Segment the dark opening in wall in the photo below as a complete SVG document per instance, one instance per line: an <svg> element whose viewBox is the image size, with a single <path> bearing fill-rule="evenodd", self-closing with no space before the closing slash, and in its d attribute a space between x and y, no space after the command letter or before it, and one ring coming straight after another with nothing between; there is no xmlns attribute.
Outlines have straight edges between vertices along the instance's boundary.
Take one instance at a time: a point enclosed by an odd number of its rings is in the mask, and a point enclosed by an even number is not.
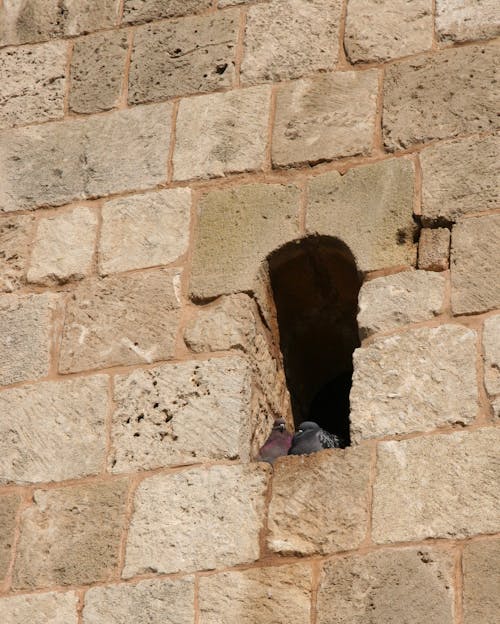
<svg viewBox="0 0 500 624"><path fill-rule="evenodd" d="M360 281L354 258L346 245L337 239L323 236L313 236L289 243L272 253L268 259L269 273L276 311L287 383L290 394L295 425L306 420L316 421L322 428L343 438L346 444L350 444L349 420L349 397L352 373L352 353L359 344L358 329L356 320L358 296Z"/></svg>

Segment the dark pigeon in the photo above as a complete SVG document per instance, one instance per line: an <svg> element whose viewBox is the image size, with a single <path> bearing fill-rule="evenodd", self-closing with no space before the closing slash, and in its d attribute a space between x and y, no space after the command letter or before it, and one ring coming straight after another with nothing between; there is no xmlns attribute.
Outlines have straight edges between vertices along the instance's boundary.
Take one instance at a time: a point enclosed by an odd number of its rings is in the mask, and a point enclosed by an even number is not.
<svg viewBox="0 0 500 624"><path fill-rule="evenodd" d="M267 440L260 450L258 460L268 462L272 464L277 457L287 455L292 441L292 434L287 431L285 420L280 418L275 420L273 426L271 433Z"/></svg>
<svg viewBox="0 0 500 624"><path fill-rule="evenodd" d="M308 454L330 448L341 448L343 444L342 440L337 436L321 429L317 423L312 421L307 421L300 424L298 429L293 437L292 444L287 454L295 455Z"/></svg>

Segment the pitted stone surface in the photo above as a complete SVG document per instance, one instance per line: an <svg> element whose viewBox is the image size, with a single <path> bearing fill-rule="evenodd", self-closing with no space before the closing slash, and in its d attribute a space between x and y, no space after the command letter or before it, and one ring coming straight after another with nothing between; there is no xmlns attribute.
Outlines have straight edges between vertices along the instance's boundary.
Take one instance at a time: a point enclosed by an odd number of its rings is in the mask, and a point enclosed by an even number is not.
<svg viewBox="0 0 500 624"><path fill-rule="evenodd" d="M110 366L152 362L171 357L173 353L179 315L179 302L176 292L179 276L178 270L158 270L146 273L87 280L72 293L67 305L60 357L60 371L65 373Z"/></svg>
<svg viewBox="0 0 500 624"><path fill-rule="evenodd" d="M454 564L452 555L445 551L428 547L419 549L413 548L374 552L364 555L356 555L330 561L325 564L320 582L318 598L318 624L389 624L454 624L454 593L453 588Z"/></svg>
<svg viewBox="0 0 500 624"><path fill-rule="evenodd" d="M351 411L351 435L355 441L382 436L432 430L440 426L455 424L468 424L474 419L478 410L477 386L475 360L476 342L476 332L461 326L447 324L438 327L417 329L378 340L368 346L356 349L353 356L354 370L350 397Z"/></svg>
<svg viewBox="0 0 500 624"><path fill-rule="evenodd" d="M25 284L25 275L30 249L30 245L34 230L34 217L27 215L7 215L0 219L0 292L12 292Z"/></svg>
<svg viewBox="0 0 500 624"><path fill-rule="evenodd" d="M436 229L423 228L420 233L418 248L418 268L423 270L432 271L444 271L448 269L449 265L450 244L451 234L447 228L434 228Z"/></svg>
<svg viewBox="0 0 500 624"><path fill-rule="evenodd" d="M500 50L492 46L468 46L444 51L394 63L386 68L384 86L383 132L385 146L392 151L408 147L416 143L456 136L460 134L491 131L498 127L497 110L497 90L495 86L495 73L500 61Z"/></svg>
<svg viewBox="0 0 500 624"><path fill-rule="evenodd" d="M106 419L108 407L108 379L103 375L56 382L48 382L6 390L0 394L0 482L32 483L70 479L99 473L102 468L106 449Z"/></svg>
<svg viewBox="0 0 500 624"><path fill-rule="evenodd" d="M212 0L168 0L168 3L163 0L124 0L124 6L123 21L126 23L131 23L185 15L208 9L212 4ZM237 2L231 2L232 5Z"/></svg>
<svg viewBox="0 0 500 624"><path fill-rule="evenodd" d="M490 624L496 620L500 611L500 598L498 590L500 583L500 539L492 539L483 541L470 543L465 546L463 554L464 592L463 600L464 604L464 624Z"/></svg>
<svg viewBox="0 0 500 624"><path fill-rule="evenodd" d="M500 33L500 14L497 0L436 0L436 29L438 37L441 41L462 41L493 38Z"/></svg>
<svg viewBox="0 0 500 624"><path fill-rule="evenodd" d="M189 189L168 189L112 200L105 203L102 210L102 224L99 254L99 265L101 274L105 274L167 264L176 260L187 251L190 219L191 193Z"/></svg>
<svg viewBox="0 0 500 624"><path fill-rule="evenodd" d="M487 318L484 323L483 336L483 345L485 364L485 386L490 395L500 393L500 314L494 316Z"/></svg>
<svg viewBox="0 0 500 624"><path fill-rule="evenodd" d="M23 595L8 597L0 599L0 609L4 624L25 624L29 622L31 624L78 624L78 616L77 612L78 600L78 595L74 592L68 592L66 593L56 592L27 595Z"/></svg>
<svg viewBox="0 0 500 624"><path fill-rule="evenodd" d="M413 241L414 222L412 218L414 175L412 163L404 159L394 159L371 165L363 166L351 169L343 176L334 171L315 177L309 182L309 205L306 223L308 232L334 236L342 240L353 252L359 270L370 271L400 265L415 265L416 251Z"/></svg>
<svg viewBox="0 0 500 624"><path fill-rule="evenodd" d="M209 94L198 98L181 99L176 124L176 143L173 162L175 180L182 180L199 177L221 176L227 173L261 169L264 165L267 143L267 132L271 95L271 86L260 86L226 93Z"/></svg>
<svg viewBox="0 0 500 624"><path fill-rule="evenodd" d="M23 512L21 520L21 532L17 550L13 576L13 588L18 589L39 588L54 585L81 585L109 579L115 571L118 561L120 540L123 529L126 503L127 480L122 479L92 484L79 484L57 489L35 491L33 504ZM33 553L43 553L43 556L33 557Z"/></svg>
<svg viewBox="0 0 500 624"><path fill-rule="evenodd" d="M274 465L271 501L269 511L269 524L268 546L272 551L287 554L311 555L316 553L324 555L332 552L357 548L365 538L368 526L368 498L371 458L371 449L366 446L342 450L329 450L307 456L291 456L278 459Z"/></svg>
<svg viewBox="0 0 500 624"><path fill-rule="evenodd" d="M486 428L474 431L421 437L408 440L383 442L378 445L377 474L374 487L373 520L373 540L378 543L386 543L437 538L459 539L482 533L494 533L500 531L500 463L498 452L500 433L498 428Z"/></svg>
<svg viewBox="0 0 500 624"><path fill-rule="evenodd" d="M378 87L378 77L376 69L363 72L341 72L293 82L285 85L277 91L276 118L273 135L272 154L273 163L280 166L308 161L316 161L367 153L371 150L375 125L376 104Z"/></svg>
<svg viewBox="0 0 500 624"><path fill-rule="evenodd" d="M126 559L123 577L127 578L140 573L153 570L159 573L187 572L252 562L259 557L259 534L263 524L264 500L270 468L261 464L248 464L229 466L216 466L209 468L195 468L168 475L156 475L142 481L136 493L133 515L128 535Z"/></svg>
<svg viewBox="0 0 500 624"><path fill-rule="evenodd" d="M8 493L0 496L0 582L2 582L8 571L12 554L12 549L14 542L14 535L16 523L16 515L21 502L21 498L19 494L15 493ZM3 609L0 605L0 611Z"/></svg>

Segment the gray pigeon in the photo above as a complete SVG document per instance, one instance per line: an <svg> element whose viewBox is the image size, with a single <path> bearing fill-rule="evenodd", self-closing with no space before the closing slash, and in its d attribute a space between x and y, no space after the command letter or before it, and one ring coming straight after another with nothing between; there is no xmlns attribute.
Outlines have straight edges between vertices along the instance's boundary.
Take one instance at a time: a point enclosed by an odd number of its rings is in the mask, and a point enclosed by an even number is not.
<svg viewBox="0 0 500 624"><path fill-rule="evenodd" d="M299 425L299 427L293 438L291 447L287 453L293 455L310 454L324 449L333 448L340 448L342 445L342 441L339 437L320 428L316 422L310 421L305 421Z"/></svg>
<svg viewBox="0 0 500 624"><path fill-rule="evenodd" d="M258 460L268 462L272 464L277 457L287 455L292 441L292 434L287 431L286 424L284 419L276 419L273 424L273 428L270 435L265 443L260 450Z"/></svg>

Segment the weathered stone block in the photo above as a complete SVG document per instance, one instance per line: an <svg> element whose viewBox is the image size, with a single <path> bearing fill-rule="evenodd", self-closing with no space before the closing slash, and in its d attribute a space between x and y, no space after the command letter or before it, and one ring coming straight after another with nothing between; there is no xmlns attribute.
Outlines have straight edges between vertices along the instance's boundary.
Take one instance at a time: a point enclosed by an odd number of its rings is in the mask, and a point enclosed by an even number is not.
<svg viewBox="0 0 500 624"><path fill-rule="evenodd" d="M280 622L291 624L303 624L309 622L311 603L311 570L309 565L299 564L275 567L252 569L241 572L229 572L201 578L199 602L200 608L200 624L256 624L272 624Z"/></svg>
<svg viewBox="0 0 500 624"><path fill-rule="evenodd" d="M173 162L174 168L174 179L181 180L199 177L221 176L228 173L259 169L264 165L267 143L267 132L271 93L271 87L262 86L225 93L220 93L181 100L176 123L176 143Z"/></svg>
<svg viewBox="0 0 500 624"><path fill-rule="evenodd" d="M480 312L500 307L500 281L498 277L498 268L500 264L500 214L466 219L454 225L452 232L451 257L451 281L452 285L451 298L453 314Z"/></svg>
<svg viewBox="0 0 500 624"><path fill-rule="evenodd" d="M81 585L109 579L116 570L121 535L123 530L126 502L127 480L114 480L93 484L79 484L59 489L35 490L33 504L24 510L21 520L21 533L17 549L13 577L13 588L18 589L46 587L52 585Z"/></svg>
<svg viewBox="0 0 500 624"><path fill-rule="evenodd" d="M274 0L270 3L258 4L248 8L245 37L245 48L241 71L242 82L249 84L292 79L319 70L333 69L338 56L338 30L342 4L340 0Z"/></svg>
<svg viewBox="0 0 500 624"><path fill-rule="evenodd" d="M414 222L412 218L414 177L413 164L404 159L394 159L375 164L351 169L343 176L334 171L313 178L309 184L309 205L305 223L309 232L333 236L342 240L354 254L358 269L362 271L370 271L397 265L415 265L416 250L413 241Z"/></svg>
<svg viewBox="0 0 500 624"><path fill-rule="evenodd" d="M105 203L102 210L103 219L101 233L99 253L99 265L101 274L105 274L167 264L176 260L187 251L191 203L191 193L189 189L169 189L116 199Z"/></svg>
<svg viewBox="0 0 500 624"><path fill-rule="evenodd" d="M497 127L497 92L495 88L495 71L500 62L500 51L493 46L471 46L457 48L399 62L386 67L384 83L383 133L385 146L392 151L408 147L416 143L456 136L463 133L491 131Z"/></svg>
<svg viewBox="0 0 500 624"><path fill-rule="evenodd" d="M124 6L123 21L126 23L131 23L171 17L176 17L198 12L209 8L212 4L212 0L170 0L166 2L163 0L124 0Z"/></svg>
<svg viewBox="0 0 500 624"><path fill-rule="evenodd" d="M354 352L353 359L354 364L353 383L350 396L351 412L351 436L355 441L382 436L432 430L439 426L470 423L475 417L478 410L477 384L475 362L476 332L458 325L443 325L435 328L421 328L379 340Z"/></svg>
<svg viewBox="0 0 500 624"><path fill-rule="evenodd" d="M20 494L14 493L8 493L0 496L0 583L4 578L8 572L12 553L12 549L14 541L14 534L16 522L16 516L21 500Z"/></svg>
<svg viewBox="0 0 500 624"><path fill-rule="evenodd" d="M485 386L490 395L500 393L500 314L487 318L484 323L483 338L483 344L485 364Z"/></svg>
<svg viewBox="0 0 500 624"><path fill-rule="evenodd" d="M65 373L95 368L138 363L148 363L171 357L173 353L179 315L179 302L175 291L180 273L176 270L158 270L144 274L136 274L89 280L73 292L67 305L60 357L60 371Z"/></svg>
<svg viewBox="0 0 500 624"><path fill-rule="evenodd" d="M462 41L493 38L500 33L500 16L496 0L436 0L436 29L438 37L441 41Z"/></svg>
<svg viewBox="0 0 500 624"><path fill-rule="evenodd" d="M78 600L78 595L74 592L68 592L66 593L56 592L27 595L23 595L8 597L0 599L0 610L2 614L3 620L6 624L25 624L29 622L31 624L78 624L78 616L77 612Z"/></svg>
<svg viewBox="0 0 500 624"><path fill-rule="evenodd" d="M26 280L33 283L48 285L55 283L60 284L68 281L81 279L91 272L95 250L97 226L97 216L94 210L84 207L80 207L68 212L57 214L53 216L39 220Z"/></svg>
<svg viewBox="0 0 500 624"><path fill-rule="evenodd" d="M423 270L434 271L443 271L448 269L449 265L450 242L451 236L450 230L446 228L434 228L436 229L423 228L420 232L418 247L418 268Z"/></svg>
<svg viewBox="0 0 500 624"><path fill-rule="evenodd" d="M464 592L463 600L464 604L464 624L490 624L495 621L500 611L500 597L497 589L500 585L500 539L494 539L470 543L465 546L463 554Z"/></svg>
<svg viewBox="0 0 500 624"><path fill-rule="evenodd" d="M376 69L363 72L342 72L289 83L280 88L277 95L276 116L273 135L272 152L273 163L280 166L310 161L316 161L367 153L371 150L375 125L376 104L378 87L378 78Z"/></svg>
<svg viewBox="0 0 500 624"><path fill-rule="evenodd" d="M195 468L168 475L158 475L145 479L138 488L135 498L134 512L128 535L126 561L123 576L127 578L139 573L155 570L159 573L187 572L251 562L259 558L259 535L263 524L264 500L270 468L261 464L248 464L231 466L216 466L209 468Z"/></svg>
<svg viewBox="0 0 500 624"><path fill-rule="evenodd" d="M0 394L0 482L32 483L70 479L98 473L102 469L106 448L106 428L105 423L108 407L108 385L106 376L94 376L59 382L49 382L6 390Z"/></svg>
<svg viewBox="0 0 500 624"><path fill-rule="evenodd" d="M477 534L498 532L500 528L500 466L498 454L500 430L493 428L485 428L477 431L420 437L408 440L383 442L378 445L377 475L374 487L373 520L373 539L378 543L385 543L418 540L429 538L462 538Z"/></svg>
<svg viewBox="0 0 500 624"><path fill-rule="evenodd" d="M27 215L7 216L0 218L0 291L7 292L11 292L24 285L26 268L27 263L30 251L30 246L34 228L34 217Z"/></svg>
<svg viewBox="0 0 500 624"><path fill-rule="evenodd" d="M450 553L434 548L405 548L396 550L374 552L366 555L356 555L330 561L325 564L320 583L318 598L318 624L341 624L345 622L351 624L387 624L391 622L402 624L454 624L453 559Z"/></svg>
<svg viewBox="0 0 500 624"><path fill-rule="evenodd" d="M159 100L176 96L211 91L232 85L234 74L235 51L239 26L239 13L236 9L200 17L189 17L176 21L171 21L139 27L135 32L129 79L128 99L130 104Z"/></svg>

